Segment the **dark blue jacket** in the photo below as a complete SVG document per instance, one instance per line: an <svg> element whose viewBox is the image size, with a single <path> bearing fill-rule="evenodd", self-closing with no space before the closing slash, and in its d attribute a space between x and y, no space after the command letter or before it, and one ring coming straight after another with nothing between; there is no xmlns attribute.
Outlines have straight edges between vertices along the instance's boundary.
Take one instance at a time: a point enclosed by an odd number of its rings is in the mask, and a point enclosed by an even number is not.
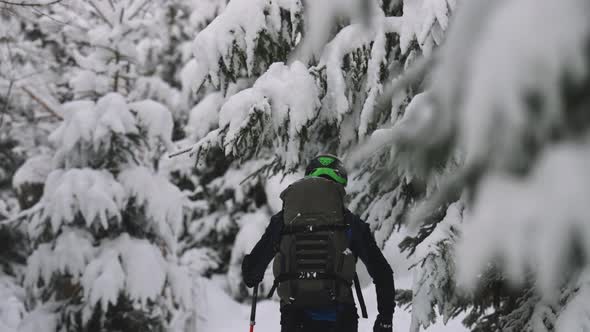
<svg viewBox="0 0 590 332"><path fill-rule="evenodd" d="M364 263L376 287L379 317L384 321L391 321L395 308L393 271L377 245L368 225L357 216L348 210L345 211L345 222L350 225L350 243L349 247L355 256ZM244 258L242 266L242 274L246 285L251 288L262 281L266 269L278 250L283 226L283 215L282 211L272 217L270 223L267 227L265 232L253 249L251 253Z"/></svg>

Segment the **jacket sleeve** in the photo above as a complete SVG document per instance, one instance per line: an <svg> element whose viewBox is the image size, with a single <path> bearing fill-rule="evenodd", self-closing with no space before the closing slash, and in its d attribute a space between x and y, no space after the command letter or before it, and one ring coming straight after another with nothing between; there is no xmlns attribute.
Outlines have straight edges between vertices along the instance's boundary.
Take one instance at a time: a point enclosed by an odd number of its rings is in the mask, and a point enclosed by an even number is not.
<svg viewBox="0 0 590 332"><path fill-rule="evenodd" d="M282 223L283 214L282 211L272 217L270 223L266 228L265 232L252 250L251 253L245 256L242 263L242 275L246 286L253 287L262 281L267 267L274 257L280 242L280 234L282 230Z"/></svg>
<svg viewBox="0 0 590 332"><path fill-rule="evenodd" d="M375 285L376 289L379 318L383 321L391 321L395 308L395 290L393 272L390 266L377 245L374 237L370 230L369 225L363 221L356 215L350 213L353 234L351 248L357 255L365 265Z"/></svg>

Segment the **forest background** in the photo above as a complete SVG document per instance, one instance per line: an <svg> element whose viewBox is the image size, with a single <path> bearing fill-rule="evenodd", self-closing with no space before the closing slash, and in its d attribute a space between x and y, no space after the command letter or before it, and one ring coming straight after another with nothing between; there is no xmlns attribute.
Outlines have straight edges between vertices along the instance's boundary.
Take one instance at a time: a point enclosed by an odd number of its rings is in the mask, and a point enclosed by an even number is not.
<svg viewBox="0 0 590 332"><path fill-rule="evenodd" d="M246 327L250 292L241 281L240 262L258 239L274 213L281 209L280 192L301 175L308 159L323 151L341 156L349 168L348 207L367 221L396 274L398 309L393 323L397 331L587 331L590 324L590 245L590 214L587 208L590 186L590 3L584 0L371 0L310 1L292 0L104 0L20 1L0 0L0 331L232 331ZM262 331L278 330L277 299L261 303L258 321ZM361 272L365 293L374 317L374 291L365 272ZM269 270L260 291L268 290L273 280ZM362 321L361 330L368 330L372 322Z"/></svg>

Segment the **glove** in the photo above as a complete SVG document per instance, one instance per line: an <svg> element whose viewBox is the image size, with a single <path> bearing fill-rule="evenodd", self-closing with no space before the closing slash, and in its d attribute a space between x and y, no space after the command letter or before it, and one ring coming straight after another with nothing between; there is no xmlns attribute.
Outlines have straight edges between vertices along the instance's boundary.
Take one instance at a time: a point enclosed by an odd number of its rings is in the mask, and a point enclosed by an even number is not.
<svg viewBox="0 0 590 332"><path fill-rule="evenodd" d="M385 319L379 315L378 315L376 320L375 321L374 325L373 332L393 332L392 321L392 319Z"/></svg>
<svg viewBox="0 0 590 332"><path fill-rule="evenodd" d="M260 283L264 276L264 270L260 274L256 269L250 255L245 255L242 264L242 274L244 282L247 287L251 288Z"/></svg>

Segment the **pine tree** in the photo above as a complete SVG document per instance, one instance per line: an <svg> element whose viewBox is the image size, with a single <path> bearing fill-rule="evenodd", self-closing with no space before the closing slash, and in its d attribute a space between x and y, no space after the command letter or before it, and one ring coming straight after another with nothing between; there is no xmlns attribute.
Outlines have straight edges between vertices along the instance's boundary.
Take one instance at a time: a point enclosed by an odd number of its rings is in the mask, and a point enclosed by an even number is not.
<svg viewBox="0 0 590 332"><path fill-rule="evenodd" d="M435 316L432 307L437 304L441 314L448 317L467 304L469 313L463 322L475 331L582 331L589 320L585 313L587 280L585 232L588 226L586 209L577 203L586 191L587 117L583 111L588 105L589 30L587 18L590 8L584 1L522 1L500 3L477 1L463 5L440 52L440 58L427 85L428 97L408 123L413 131L403 129L390 136L388 143L405 153L397 157L435 177L443 166L446 177L423 204L418 205L410 220L413 225L422 225L416 238L406 241L409 247L426 248L428 256L420 255L420 282L414 290L414 327L429 326ZM557 33L545 23L548 16L564 28ZM457 215L457 204L464 206L463 212ZM450 219L453 231L447 232Z"/></svg>
<svg viewBox="0 0 590 332"><path fill-rule="evenodd" d="M145 47L137 49L134 45L144 45L155 27L149 25L152 14L147 10L145 1L113 2L84 1L68 7L52 8L53 19L67 18L70 24L61 26L55 33L68 47L68 56L76 63L65 71L73 100L58 105L57 109L63 120L50 136L54 150L41 198L26 214L28 236L32 239L34 250L28 258L24 282L28 293L28 305L33 309L20 325L20 331L53 330L76 331L122 330L129 331L161 331L171 328L182 330L192 311L191 285L187 266L182 266L177 257L177 240L182 228L184 199L179 189L158 173L161 154L172 147L173 115L168 108L174 99L145 100L159 97L150 93L141 82L149 68L142 58ZM24 167L18 184L38 183ZM171 87L165 97L180 96Z"/></svg>
<svg viewBox="0 0 590 332"><path fill-rule="evenodd" d="M52 127L55 117L30 96L51 90L55 86L48 86L46 90L33 88L42 77L52 76L54 67L48 51L37 47L42 38L38 36L30 14L23 10L2 4L0 8L0 24L2 28L0 32L0 254L0 331L16 332L27 311L25 304L26 295L21 283L27 256L30 251L26 238L24 225L18 218L20 211L28 208L35 204L42 194L43 172L36 173L25 182L20 182L25 169L33 164L22 165L27 157L42 154L44 150L36 147L44 138Z"/></svg>
<svg viewBox="0 0 590 332"><path fill-rule="evenodd" d="M241 282L240 263L279 206L278 193L291 180L299 177L308 158L327 151L341 156L350 164L349 207L369 223L380 247L400 247L413 263L414 281L412 292L400 291L398 299L412 302L412 331L461 315L466 326L475 331L578 331L588 324L587 212L587 140L589 8L584 0L515 0L506 2L435 0L331 1L266 0L154 1L108 1L86 0L32 10L0 4L0 86L0 173L0 218L26 227L33 251L18 230L0 225L0 256L0 330L99 330L103 329L195 331L198 327L197 286L201 276L227 272L228 290L238 301L246 298L248 292ZM197 162L185 155L169 160L163 152L190 146ZM18 283L25 274L26 297ZM410 235L398 245L400 234Z"/></svg>
<svg viewBox="0 0 590 332"><path fill-rule="evenodd" d="M584 135L584 116L579 111L561 121L550 111L560 107L577 109L584 104L586 53L582 52L587 41L586 28L579 19L568 25L572 40L555 37L553 47L570 52L557 59L536 44L533 31L540 31L545 13L555 11L563 22L577 8L579 17L587 12L581 2L536 5L524 0L504 5L477 3L464 7L447 42L443 39L455 1L393 2L366 6L370 23L350 23L349 8L337 12L342 17L327 24L307 20L305 30L285 32L304 11L299 2L249 4L247 17L260 17L252 25L242 21L237 13L246 13L245 3L235 1L195 39L194 54L202 69L195 78L197 87L207 78L224 95L218 113L209 113L204 135L192 149L198 158L217 148L237 161L270 160L265 170L276 172L294 172L314 153L328 151L347 156L360 169L353 176L350 206L371 223L379 243L383 245L404 220L412 227L420 226L417 234L400 244L415 260L413 330L432 324L439 312L446 320L467 311L465 323L475 330L503 329L522 330L544 328L551 331L566 303L583 304L579 296L584 292L584 270L572 265L581 273L566 281L551 274L547 281L527 272L526 257L514 258L515 246L499 253L515 260L508 271L492 259L493 250L481 250L477 261L461 257L461 249L469 254L487 232L472 225L472 217L484 224L495 219L486 202L497 200L494 209L519 211L510 201L522 202L527 192L498 201L501 192L513 191L511 183L487 180L486 175L499 170L517 175L527 174L546 142ZM547 65L547 85L525 81L527 59L537 59ZM538 176L556 174L560 160L573 163L574 147L547 161ZM529 28L516 29L519 39L509 37L513 30L503 29L523 11L533 11ZM490 54L504 54L511 74L492 70ZM461 279L471 280L481 271L478 292L465 292ZM505 51L513 40L527 40L529 49L519 46L516 54ZM550 302L541 290L557 289L556 284L566 288ZM485 29L474 26L486 19L492 26ZM232 81L245 87L236 91L228 88ZM473 47L463 54L465 41L472 41ZM477 199L479 190L492 196ZM521 282L517 288L509 282L515 278ZM575 241L571 253L580 253ZM508 226L495 228L503 235ZM498 241L498 237L487 237L485 242ZM564 98L556 92L568 88ZM532 97L526 90L527 85L533 88ZM459 257L453 256L455 246L459 249ZM541 114L524 112L535 108ZM349 153L360 142L363 147ZM223 43L214 43L221 34ZM274 36L273 42L267 42L267 36ZM438 62L430 61L434 52ZM465 58L474 65L465 66ZM558 249L558 258L566 251Z"/></svg>
<svg viewBox="0 0 590 332"><path fill-rule="evenodd" d="M423 66L421 59L430 57L435 47L443 41L442 35L448 26L449 16L455 5L453 1L395 2L372 3L365 8L326 2L324 9L304 8L300 1L271 2L262 1L234 1L204 30L196 36L193 49L199 68L194 77L195 87L209 83L220 91L209 94L202 102L209 104L194 110L193 117L198 119L193 154L204 164L212 153L218 154L219 149L234 163L245 165L253 161L261 162L261 168L249 178L256 177L263 183L274 174L282 175L299 172L309 158L321 152L330 152L354 158L350 150L360 142L382 137L387 130L375 130L397 125L415 95L421 91L421 75L409 84L404 84L389 98L381 98L384 90L390 91L389 81L405 80L398 76L408 67ZM410 172L399 171L394 174L381 171L392 162L394 150L380 149L373 157L365 159L354 173L348 190L351 197L350 208L359 213L371 224L380 245L384 245L394 231L398 230L414 199L427 195L423 179ZM256 221L243 226L242 232L252 232L251 239L238 238L231 261L238 262L251 246L251 242L260 226ZM230 284L238 290L241 278L230 271ZM356 15L359 10L371 19ZM314 17L320 11L323 17Z"/></svg>
<svg viewBox="0 0 590 332"><path fill-rule="evenodd" d="M13 196L3 190L3 196L0 200L0 330L8 332L16 332L21 321L26 312L25 304L25 292L18 282L22 275L23 266L25 262L27 250L26 243L22 229L14 226L12 223L8 223L14 215L15 208L10 209L8 205L14 200Z"/></svg>
<svg viewBox="0 0 590 332"><path fill-rule="evenodd" d="M57 147L54 169L46 181L43 196L37 206L39 212L33 215L28 225L29 235L35 242L35 250L28 259L25 283L37 300L36 311L49 311L58 313L58 318L52 318L55 328L69 330L88 329L163 330L175 308L174 303L188 306L186 295L187 277L176 261L176 239L182 223L182 197L177 188L155 172L153 155L159 139L170 139L172 120L166 108L152 100L128 104L120 94L109 93L95 103L91 100L70 102L66 106L71 112L64 122L51 136ZM38 319L34 313L25 326L34 327ZM159 121L169 125L160 126Z"/></svg>

